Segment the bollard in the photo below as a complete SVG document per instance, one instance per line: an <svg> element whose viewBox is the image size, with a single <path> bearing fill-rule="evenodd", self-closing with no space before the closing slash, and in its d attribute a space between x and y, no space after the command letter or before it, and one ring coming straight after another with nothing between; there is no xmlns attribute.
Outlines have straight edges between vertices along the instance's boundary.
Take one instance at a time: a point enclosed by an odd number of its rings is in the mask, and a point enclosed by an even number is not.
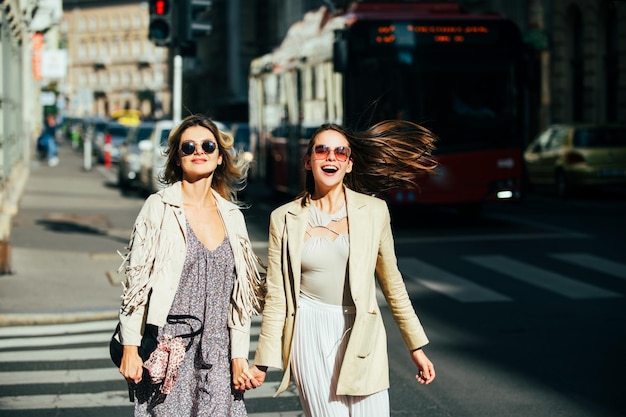
<svg viewBox="0 0 626 417"><path fill-rule="evenodd" d="M112 137L110 133L105 134L104 143L104 165L106 168L110 168L112 163L111 158Z"/></svg>
<svg viewBox="0 0 626 417"><path fill-rule="evenodd" d="M92 166L92 143L91 138L89 138L84 142L83 146L84 160L84 170L89 171L91 170Z"/></svg>
<svg viewBox="0 0 626 417"><path fill-rule="evenodd" d="M0 240L0 275L10 274L12 273L11 264L11 246L9 242L5 240Z"/></svg>

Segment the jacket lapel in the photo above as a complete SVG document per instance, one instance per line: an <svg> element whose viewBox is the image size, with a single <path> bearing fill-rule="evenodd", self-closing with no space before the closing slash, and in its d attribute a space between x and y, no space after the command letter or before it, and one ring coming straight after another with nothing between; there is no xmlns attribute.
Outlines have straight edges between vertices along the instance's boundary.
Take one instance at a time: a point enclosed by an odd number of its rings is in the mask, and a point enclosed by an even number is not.
<svg viewBox="0 0 626 417"><path fill-rule="evenodd" d="M187 241L187 233L186 220L183 209L182 192L182 186L180 181L179 181L160 191L163 203L170 206L186 241Z"/></svg>
<svg viewBox="0 0 626 417"><path fill-rule="evenodd" d="M360 194L359 194L347 188L345 189L346 199L346 206L348 217L349 241L349 259L348 264L349 280L351 291L354 297L355 291L358 291L359 285L354 281L361 275L360 270L363 262L364 256L369 256L366 249L366 245L370 240L370 221L367 217L367 210L362 210L367 204L366 200L362 199Z"/></svg>
<svg viewBox="0 0 626 417"><path fill-rule="evenodd" d="M289 210L286 215L285 224L286 222L287 248L290 261L289 263L292 269L291 272L294 278L294 293L298 295L300 290L301 268L301 256L307 224L307 217L308 209L301 207L300 200L297 200Z"/></svg>

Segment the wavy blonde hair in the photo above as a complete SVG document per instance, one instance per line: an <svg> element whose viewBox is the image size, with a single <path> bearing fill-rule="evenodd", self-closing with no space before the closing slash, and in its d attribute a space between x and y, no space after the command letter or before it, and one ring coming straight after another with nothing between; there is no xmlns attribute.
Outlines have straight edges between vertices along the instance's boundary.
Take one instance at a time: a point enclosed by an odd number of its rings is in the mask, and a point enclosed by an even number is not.
<svg viewBox="0 0 626 417"><path fill-rule="evenodd" d="M218 165L213 177L212 186L222 197L233 202L237 202L237 192L245 188L249 166L249 162L242 158L239 153L233 148L234 140L230 134L220 131L213 121L207 116L202 114L196 114L185 117L171 132L168 139L168 147L165 153L167 158L164 170L159 181L165 184L172 184L182 180L183 174L179 161L179 149L182 136L187 129L194 126L202 126L211 131L216 139L219 153L222 157L222 164Z"/></svg>
<svg viewBox="0 0 626 417"><path fill-rule="evenodd" d="M345 175L343 183L350 189L366 194L377 194L393 188L418 188L417 177L422 174L431 173L438 164L432 155L437 137L429 130L418 124L403 120L387 120L380 122L361 132L352 132L336 124L324 124L314 133L308 144L305 158L311 157L316 137L323 131L332 130L342 134L347 140L351 149L351 158L353 162L352 172ZM314 178L311 171L307 171L304 191L298 197L302 197L302 206L306 205L315 190Z"/></svg>

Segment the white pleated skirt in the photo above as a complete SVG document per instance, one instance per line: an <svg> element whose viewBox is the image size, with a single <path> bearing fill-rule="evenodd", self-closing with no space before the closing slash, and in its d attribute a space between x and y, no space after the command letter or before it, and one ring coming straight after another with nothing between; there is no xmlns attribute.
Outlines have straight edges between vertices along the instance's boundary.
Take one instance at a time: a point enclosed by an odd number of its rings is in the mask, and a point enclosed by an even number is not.
<svg viewBox="0 0 626 417"><path fill-rule="evenodd" d="M331 305L300 297L292 348L291 367L294 380L299 392L302 407L306 417L385 417L390 416L388 390L365 396L336 395L337 380L351 329L355 319L355 308Z"/></svg>

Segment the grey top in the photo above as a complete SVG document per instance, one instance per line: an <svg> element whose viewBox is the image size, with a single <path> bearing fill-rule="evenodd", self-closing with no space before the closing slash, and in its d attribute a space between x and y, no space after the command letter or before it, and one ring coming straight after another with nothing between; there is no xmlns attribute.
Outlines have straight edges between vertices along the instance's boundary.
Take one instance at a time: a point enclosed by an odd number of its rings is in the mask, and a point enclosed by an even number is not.
<svg viewBox="0 0 626 417"><path fill-rule="evenodd" d="M347 213L345 205L336 213L328 214L321 211L314 204L310 204L308 226L303 247L302 258L301 295L310 299L333 305L353 305L346 279L348 274L347 267L349 255L349 234L337 231L347 231Z"/></svg>

